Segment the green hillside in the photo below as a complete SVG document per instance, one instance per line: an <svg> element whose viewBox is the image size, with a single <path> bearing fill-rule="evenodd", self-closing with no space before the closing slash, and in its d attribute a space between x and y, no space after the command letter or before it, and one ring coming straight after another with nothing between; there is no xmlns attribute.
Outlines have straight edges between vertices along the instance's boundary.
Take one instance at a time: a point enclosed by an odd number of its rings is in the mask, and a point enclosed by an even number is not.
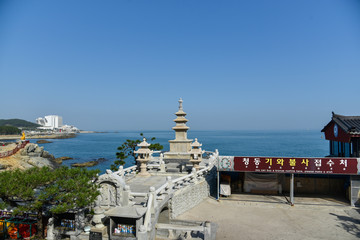
<svg viewBox="0 0 360 240"><path fill-rule="evenodd" d="M21 134L22 131L18 128L13 126L0 126L0 135L17 135Z"/></svg>
<svg viewBox="0 0 360 240"><path fill-rule="evenodd" d="M22 128L31 129L39 127L40 125L25 120L19 119L0 119L0 126L12 126Z"/></svg>

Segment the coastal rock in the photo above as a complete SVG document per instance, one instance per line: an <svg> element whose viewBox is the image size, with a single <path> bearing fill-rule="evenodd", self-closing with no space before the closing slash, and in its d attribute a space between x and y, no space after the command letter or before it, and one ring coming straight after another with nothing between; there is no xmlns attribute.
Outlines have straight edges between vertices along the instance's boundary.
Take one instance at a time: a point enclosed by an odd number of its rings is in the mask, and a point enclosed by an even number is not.
<svg viewBox="0 0 360 240"><path fill-rule="evenodd" d="M21 156L26 156L27 154L27 150L25 149L21 149L19 152Z"/></svg>
<svg viewBox="0 0 360 240"><path fill-rule="evenodd" d="M76 137L76 134L74 133L67 133L65 134L61 134L56 137L57 139L61 139L74 138Z"/></svg>
<svg viewBox="0 0 360 240"><path fill-rule="evenodd" d="M74 159L71 157L65 156L63 157L58 158L62 160L64 161L65 160L70 160Z"/></svg>
<svg viewBox="0 0 360 240"><path fill-rule="evenodd" d="M9 166L8 165L0 164L0 170L4 170L8 168Z"/></svg>
<svg viewBox="0 0 360 240"><path fill-rule="evenodd" d="M73 167L90 167L98 165L100 163L97 161L88 161L90 162L80 163L76 163L70 165Z"/></svg>
<svg viewBox="0 0 360 240"><path fill-rule="evenodd" d="M37 167L44 167L46 166L51 168L55 168L56 166L52 162L48 161L44 161L44 158L40 157L33 157L27 162L31 165Z"/></svg>
<svg viewBox="0 0 360 240"><path fill-rule="evenodd" d="M24 169L28 169L34 167L34 165L27 163L29 162L24 162L22 163L21 164L22 168Z"/></svg>
<svg viewBox="0 0 360 240"><path fill-rule="evenodd" d="M55 158L53 155L46 151L43 151L42 155L41 156L41 157L46 158L52 160L56 159Z"/></svg>
<svg viewBox="0 0 360 240"><path fill-rule="evenodd" d="M44 140L39 140L35 142L38 144L43 144L48 143L52 143L52 141Z"/></svg>
<svg viewBox="0 0 360 240"><path fill-rule="evenodd" d="M41 153L35 152L29 152L27 155L31 157L40 157L41 155Z"/></svg>
<svg viewBox="0 0 360 240"><path fill-rule="evenodd" d="M63 161L59 158L57 158L53 160L55 162L60 165L61 165Z"/></svg>
<svg viewBox="0 0 360 240"><path fill-rule="evenodd" d="M99 158L96 160L99 164L100 163L107 161L107 159L105 158Z"/></svg>
<svg viewBox="0 0 360 240"><path fill-rule="evenodd" d="M43 151L44 147L36 147L34 151L36 153L41 153L39 154L43 153L44 149Z"/></svg>
<svg viewBox="0 0 360 240"><path fill-rule="evenodd" d="M72 160L73 158L65 156L64 157L60 157L53 160L58 164L62 164L63 161L68 160Z"/></svg>
<svg viewBox="0 0 360 240"><path fill-rule="evenodd" d="M30 143L31 144L27 144L25 148L27 151L27 153L34 152L37 146L37 145Z"/></svg>
<svg viewBox="0 0 360 240"><path fill-rule="evenodd" d="M60 165L54 161L54 156L48 152L44 150L44 147L40 147L36 144L32 143L28 143L24 148L19 150L18 152L8 157L2 159L0 166L0 170L3 171L18 169L22 169L23 170L28 169L34 167L42 167L46 166L52 168L56 168Z"/></svg>

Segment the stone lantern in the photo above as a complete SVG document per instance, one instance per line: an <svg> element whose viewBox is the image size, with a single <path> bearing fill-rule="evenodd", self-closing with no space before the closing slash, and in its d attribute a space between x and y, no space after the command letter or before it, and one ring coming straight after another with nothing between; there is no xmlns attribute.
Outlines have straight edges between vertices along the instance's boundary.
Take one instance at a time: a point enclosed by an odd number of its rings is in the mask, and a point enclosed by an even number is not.
<svg viewBox="0 0 360 240"><path fill-rule="evenodd" d="M202 144L199 143L196 137L195 140L191 145L192 148L190 152L190 161L193 165L193 167L197 170L199 170L199 165L202 160L202 154L203 152L201 148Z"/></svg>
<svg viewBox="0 0 360 240"><path fill-rule="evenodd" d="M150 144L146 142L146 140L147 139L143 138L143 142L137 145L140 148L137 150L133 152L139 155L138 156L136 160L140 163L140 173L137 175L142 176L150 176L150 175L147 171L147 163L150 159L153 152L153 151L149 149Z"/></svg>

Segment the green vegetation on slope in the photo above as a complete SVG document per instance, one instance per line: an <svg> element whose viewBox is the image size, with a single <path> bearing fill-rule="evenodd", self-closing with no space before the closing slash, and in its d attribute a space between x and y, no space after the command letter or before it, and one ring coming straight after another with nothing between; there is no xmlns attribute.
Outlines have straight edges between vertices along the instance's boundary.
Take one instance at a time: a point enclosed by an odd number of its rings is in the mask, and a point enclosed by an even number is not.
<svg viewBox="0 0 360 240"><path fill-rule="evenodd" d="M40 125L25 120L19 119L0 119L0 126L12 126L22 128L30 129L34 129L40 126Z"/></svg>
<svg viewBox="0 0 360 240"><path fill-rule="evenodd" d="M17 135L21 133L21 130L19 128L12 126L0 126L0 135Z"/></svg>

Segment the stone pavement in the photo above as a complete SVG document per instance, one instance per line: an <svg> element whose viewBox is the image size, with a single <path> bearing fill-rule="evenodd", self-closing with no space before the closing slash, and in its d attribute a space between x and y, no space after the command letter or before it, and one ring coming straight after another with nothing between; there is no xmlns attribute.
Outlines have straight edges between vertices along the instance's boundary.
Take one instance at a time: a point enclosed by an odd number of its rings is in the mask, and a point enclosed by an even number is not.
<svg viewBox="0 0 360 240"><path fill-rule="evenodd" d="M189 211L176 218L184 220L189 219L203 221L207 220L218 224L216 239L275 239L286 239L299 240L308 239L312 240L319 239L335 240L342 239L360 239L360 210L350 206L346 203L338 199L324 198L295 197L295 206L290 206L284 196L270 196L260 195L240 194L218 201L209 198Z"/></svg>
<svg viewBox="0 0 360 240"><path fill-rule="evenodd" d="M129 185L132 192L143 193L148 193L151 186L154 186L156 190L157 189L166 183L166 178L167 176L171 176L173 181L174 180L184 175L178 174L180 175L177 175L173 174L169 175L164 174L164 175L147 176L145 177L141 176L137 176L126 181L126 184Z"/></svg>

